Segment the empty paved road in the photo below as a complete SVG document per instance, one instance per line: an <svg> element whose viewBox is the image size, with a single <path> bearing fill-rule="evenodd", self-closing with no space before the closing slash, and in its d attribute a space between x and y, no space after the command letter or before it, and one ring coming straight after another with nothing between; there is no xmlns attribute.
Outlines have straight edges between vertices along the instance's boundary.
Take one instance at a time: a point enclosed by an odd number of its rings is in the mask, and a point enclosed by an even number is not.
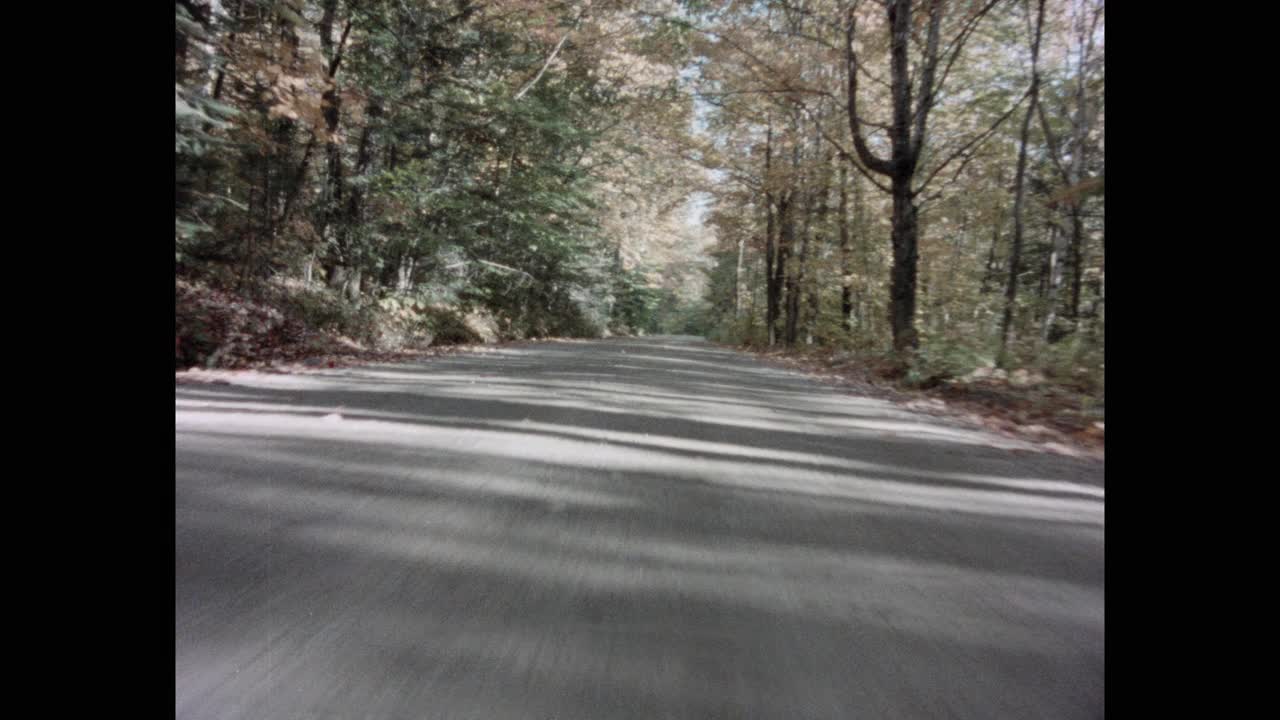
<svg viewBox="0 0 1280 720"><path fill-rule="evenodd" d="M842 395L802 377L687 337L532 344L408 365L366 367L304 375L250 375L225 385L176 388L176 716L181 719L602 720L612 718L1101 718L1103 705L1104 495L1101 464L993 447L992 438L875 400Z"/></svg>

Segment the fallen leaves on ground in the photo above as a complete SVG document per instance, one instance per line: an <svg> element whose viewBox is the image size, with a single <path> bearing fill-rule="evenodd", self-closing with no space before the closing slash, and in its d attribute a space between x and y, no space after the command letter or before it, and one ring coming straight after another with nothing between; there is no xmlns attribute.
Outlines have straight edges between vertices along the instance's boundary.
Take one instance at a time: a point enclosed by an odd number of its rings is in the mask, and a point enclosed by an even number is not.
<svg viewBox="0 0 1280 720"><path fill-rule="evenodd" d="M340 351L309 354L301 350L289 354L296 358L285 360L279 358L253 361L234 368L203 368L198 366L174 372L176 385L209 384L229 384L232 379L255 373L278 374L320 374L332 369L341 369L378 364L409 363L431 358L465 353L470 354L491 352L502 348L540 342L568 342L560 337L484 344L440 346L426 349L391 351L380 351L342 345Z"/></svg>
<svg viewBox="0 0 1280 720"><path fill-rule="evenodd" d="M745 350L774 365L801 371L823 382L849 392L889 401L911 410L949 419L1009 437L1033 443L1048 451L1075 456L1102 457L1105 451L1105 424L1100 410L1091 413L1082 408L1082 395L1069 388L1048 383L1038 372L1022 370L1011 373L981 373L961 379L940 382L927 389L907 387L889 363L857 358L851 354L834 351L789 351L781 349L737 348Z"/></svg>

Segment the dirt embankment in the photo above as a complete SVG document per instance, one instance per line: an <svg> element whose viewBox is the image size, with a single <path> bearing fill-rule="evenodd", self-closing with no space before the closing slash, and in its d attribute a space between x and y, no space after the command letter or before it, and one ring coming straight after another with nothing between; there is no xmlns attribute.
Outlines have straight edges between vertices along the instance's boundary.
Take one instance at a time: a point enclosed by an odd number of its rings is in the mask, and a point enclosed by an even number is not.
<svg viewBox="0 0 1280 720"><path fill-rule="evenodd" d="M888 400L916 410L1043 446L1046 450L1074 456L1103 457L1105 453L1105 421L1102 404L1067 383L1052 381L1037 371L1019 368L1011 372L990 368L980 368L964 377L930 383L927 387L910 386L887 365L835 351L795 351L741 348L769 363L804 371L820 381L846 391Z"/></svg>

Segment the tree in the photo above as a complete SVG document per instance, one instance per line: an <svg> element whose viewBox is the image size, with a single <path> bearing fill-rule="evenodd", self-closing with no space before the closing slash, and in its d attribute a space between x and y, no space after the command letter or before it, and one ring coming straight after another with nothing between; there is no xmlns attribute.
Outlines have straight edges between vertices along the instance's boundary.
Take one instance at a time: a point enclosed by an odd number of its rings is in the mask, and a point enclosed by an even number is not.
<svg viewBox="0 0 1280 720"><path fill-rule="evenodd" d="M1021 255L1024 231L1023 214L1023 205L1025 194L1025 176L1030 125L1038 103L1040 79L1038 64L1038 58L1044 18L1044 0L1038 0L1035 25L1031 40L1031 80L1028 92L1029 102L1022 124L1015 180L1015 197L1013 209L1014 233L1009 263L1009 275L1006 287L1004 311L997 354L997 365L1004 366L1007 362L1007 352L1021 264Z"/></svg>
<svg viewBox="0 0 1280 720"><path fill-rule="evenodd" d="M981 18L996 4L991 1L962 19L954 35L944 46L941 39L943 22L949 4L941 0L928 2L926 39L914 75L910 64L911 44L916 25L912 0L888 0L884 3L889 44L892 120L887 126L890 154L883 158L870 147L864 128L865 122L859 115L859 78L866 70L856 50L855 39L859 15L856 4L848 9L845 39L848 120L853 145L863 168L890 179L889 188L871 181L892 196L892 234L893 264L891 273L890 314L894 350L900 353L913 351L920 346L915 321L918 254L918 198L933 177L986 134L961 147L916 185L915 181L926 146L928 119L949 72Z"/></svg>

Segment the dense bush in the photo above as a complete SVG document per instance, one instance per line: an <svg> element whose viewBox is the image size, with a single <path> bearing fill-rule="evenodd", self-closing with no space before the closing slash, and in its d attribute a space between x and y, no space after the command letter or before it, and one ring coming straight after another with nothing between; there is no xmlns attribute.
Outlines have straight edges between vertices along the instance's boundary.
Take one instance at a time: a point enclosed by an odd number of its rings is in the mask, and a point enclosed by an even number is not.
<svg viewBox="0 0 1280 720"><path fill-rule="evenodd" d="M175 286L175 306L176 366L182 367L200 364L232 367L245 364L249 359L269 354L272 348L297 343L304 339L306 324L266 304L248 301L227 292L177 279Z"/></svg>
<svg viewBox="0 0 1280 720"><path fill-rule="evenodd" d="M445 309L383 301L350 302L326 287L308 287L299 282L259 287L258 301L200 283L178 280L176 284L176 366L241 367L254 362L278 359L292 360L341 347L388 351L426 348L431 345L481 342L480 335L470 330L458 313Z"/></svg>

